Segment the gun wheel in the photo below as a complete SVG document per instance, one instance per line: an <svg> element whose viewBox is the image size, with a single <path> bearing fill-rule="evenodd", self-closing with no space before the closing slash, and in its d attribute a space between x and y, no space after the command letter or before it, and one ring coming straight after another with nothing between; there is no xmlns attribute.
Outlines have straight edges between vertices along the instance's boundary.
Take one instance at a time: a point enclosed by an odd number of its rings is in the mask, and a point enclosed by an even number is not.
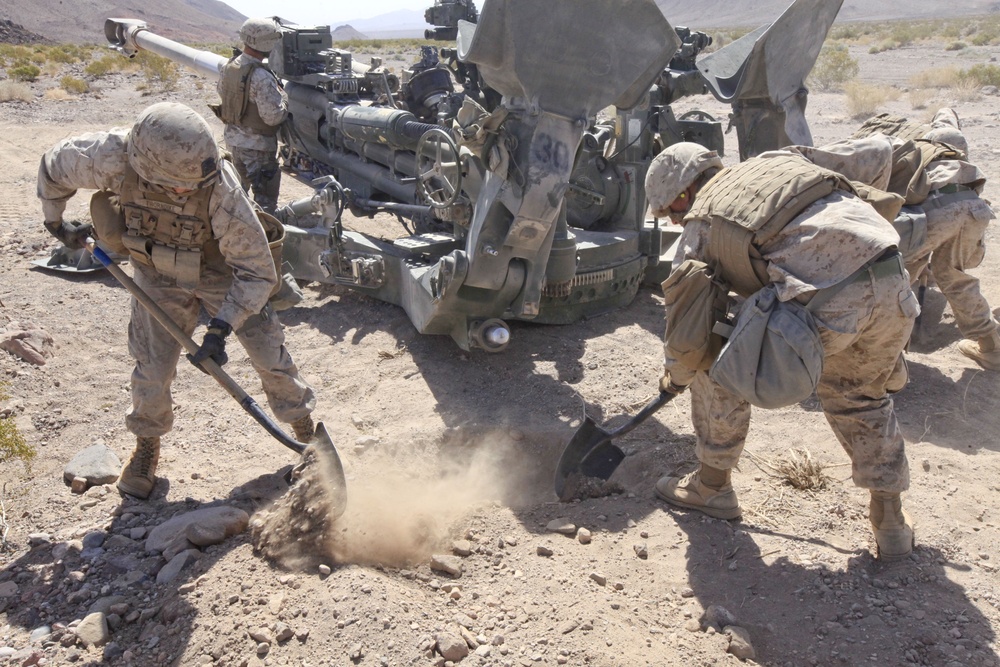
<svg viewBox="0 0 1000 667"><path fill-rule="evenodd" d="M695 109L686 112L679 116L677 120L684 121L693 121L712 122L716 122L716 120L712 115L705 111L699 109Z"/></svg>
<svg viewBox="0 0 1000 667"><path fill-rule="evenodd" d="M440 209L448 207L455 203L461 192L462 174L458 148L449 134L442 129L430 129L420 137L416 148L417 166L417 182L419 192L431 207Z"/></svg>

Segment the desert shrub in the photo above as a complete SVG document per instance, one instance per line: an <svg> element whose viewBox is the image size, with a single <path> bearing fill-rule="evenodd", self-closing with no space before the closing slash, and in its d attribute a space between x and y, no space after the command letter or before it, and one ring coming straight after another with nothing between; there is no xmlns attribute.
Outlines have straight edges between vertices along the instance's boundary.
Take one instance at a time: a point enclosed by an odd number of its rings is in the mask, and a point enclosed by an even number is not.
<svg viewBox="0 0 1000 667"><path fill-rule="evenodd" d="M47 89L43 95L43 99L50 101L65 101L73 98L65 89L56 87L56 88Z"/></svg>
<svg viewBox="0 0 1000 667"><path fill-rule="evenodd" d="M140 51L135 59L146 79L146 87L166 91L173 90L180 78L180 73L177 65L169 59L147 51Z"/></svg>
<svg viewBox="0 0 1000 667"><path fill-rule="evenodd" d="M954 84L950 90L951 94L959 101L964 102L970 102L978 100L981 96L981 85L973 79L961 79Z"/></svg>
<svg viewBox="0 0 1000 667"><path fill-rule="evenodd" d="M60 74L64 66L63 64L53 61L46 61L41 67L41 76L48 79L54 79Z"/></svg>
<svg viewBox="0 0 1000 667"><path fill-rule="evenodd" d="M899 47L899 43L892 39L884 39L876 45L870 47L869 52L871 54L875 54L894 49Z"/></svg>
<svg viewBox="0 0 1000 667"><path fill-rule="evenodd" d="M48 50L48 59L53 62L67 64L79 61L84 59L83 53L79 47L75 45L59 45Z"/></svg>
<svg viewBox="0 0 1000 667"><path fill-rule="evenodd" d="M856 81L850 81L844 87L847 98L847 104L848 112L852 118L862 119L874 116L885 103L898 97L899 91L894 88L883 86L876 86Z"/></svg>
<svg viewBox="0 0 1000 667"><path fill-rule="evenodd" d="M910 85L917 88L950 88L962 75L961 69L955 66L947 66L923 70L911 76L909 80Z"/></svg>
<svg viewBox="0 0 1000 667"><path fill-rule="evenodd" d="M974 46L983 46L990 45L996 42L997 36L997 32L987 31L979 31L969 39Z"/></svg>
<svg viewBox="0 0 1000 667"><path fill-rule="evenodd" d="M33 64L22 64L8 70L8 74L11 79L15 81L35 81L41 72L41 69L37 66Z"/></svg>
<svg viewBox="0 0 1000 667"><path fill-rule="evenodd" d="M931 100L934 98L935 94L933 91L924 89L916 89L910 91L909 96L911 107L916 110L927 108Z"/></svg>
<svg viewBox="0 0 1000 667"><path fill-rule="evenodd" d="M945 49L947 51L960 51L967 48L967 43L960 41L956 41L947 45Z"/></svg>
<svg viewBox="0 0 1000 667"><path fill-rule="evenodd" d="M968 69L958 73L957 78L961 81L971 81L975 83L977 87L991 85L1000 87L1000 66L989 64L977 64Z"/></svg>
<svg viewBox="0 0 1000 667"><path fill-rule="evenodd" d="M858 61L851 56L846 46L835 44L824 46L809 77L822 89L827 90L837 88L858 75L859 69Z"/></svg>
<svg viewBox="0 0 1000 667"><path fill-rule="evenodd" d="M69 75L65 75L60 80L60 87L68 93L77 94L83 94L89 90L89 86L87 82L82 79Z"/></svg>
<svg viewBox="0 0 1000 667"><path fill-rule="evenodd" d="M33 95L29 87L24 84L6 80L8 81L0 81L0 102L19 101L32 101Z"/></svg>
<svg viewBox="0 0 1000 667"><path fill-rule="evenodd" d="M89 63L85 66L84 71L88 76L97 77L102 77L114 72L120 71L126 61L121 56L108 54Z"/></svg>
<svg viewBox="0 0 1000 667"><path fill-rule="evenodd" d="M0 418L0 464L14 459L22 461L27 468L36 454L35 448L28 443L18 429L15 419L11 416L7 418ZM10 397L6 392L6 387L5 383L0 383L0 400L6 400Z"/></svg>

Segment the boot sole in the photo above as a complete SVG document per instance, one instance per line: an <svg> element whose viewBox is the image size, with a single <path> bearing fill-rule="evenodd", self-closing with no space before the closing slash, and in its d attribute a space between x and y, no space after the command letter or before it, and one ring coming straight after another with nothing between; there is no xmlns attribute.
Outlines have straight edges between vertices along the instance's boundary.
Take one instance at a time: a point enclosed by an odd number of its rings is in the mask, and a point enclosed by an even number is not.
<svg viewBox="0 0 1000 667"><path fill-rule="evenodd" d="M726 520L735 520L741 518L741 507L722 509L688 503L661 493L658 489L654 489L657 496L669 504L685 509L698 511L714 518Z"/></svg>
<svg viewBox="0 0 1000 667"><path fill-rule="evenodd" d="M143 495L142 491L123 482L119 481L117 487L120 491L134 497L141 499L148 499L155 487L155 480L153 487Z"/></svg>

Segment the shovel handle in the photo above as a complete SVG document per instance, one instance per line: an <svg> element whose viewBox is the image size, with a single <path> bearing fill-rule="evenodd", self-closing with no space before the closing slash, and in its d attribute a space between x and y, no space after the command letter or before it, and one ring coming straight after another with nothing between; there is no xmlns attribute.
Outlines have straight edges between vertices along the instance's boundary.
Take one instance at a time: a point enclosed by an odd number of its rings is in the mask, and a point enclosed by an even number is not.
<svg viewBox="0 0 1000 667"><path fill-rule="evenodd" d="M639 425L673 398L680 392L666 390L660 392L656 397L651 400L633 417L620 427L608 433L608 441L628 433Z"/></svg>
<svg viewBox="0 0 1000 667"><path fill-rule="evenodd" d="M93 255L168 332L190 354L195 354L199 348L198 344L179 327L168 314L113 261L92 239L87 239L86 247ZM274 437L287 447L300 454L305 451L306 445L298 442L284 433L247 392L237 383L210 357L201 362L200 366L216 380L241 406L252 417Z"/></svg>

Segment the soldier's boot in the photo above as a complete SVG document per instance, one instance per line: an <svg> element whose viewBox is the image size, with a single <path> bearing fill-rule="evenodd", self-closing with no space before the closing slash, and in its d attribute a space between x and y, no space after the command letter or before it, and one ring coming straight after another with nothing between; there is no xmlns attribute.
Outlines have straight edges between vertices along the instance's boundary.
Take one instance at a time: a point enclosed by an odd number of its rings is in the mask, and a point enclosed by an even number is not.
<svg viewBox="0 0 1000 667"><path fill-rule="evenodd" d="M302 443L309 443L315 434L315 426L311 416L308 414L291 422L291 426L296 440Z"/></svg>
<svg viewBox="0 0 1000 667"><path fill-rule="evenodd" d="M660 498L673 505L684 508L696 510L715 518L731 520L741 517L741 509L731 482L731 471L715 468L702 463L699 469L682 477L676 476L665 476L659 479L655 486L656 493Z"/></svg>
<svg viewBox="0 0 1000 667"><path fill-rule="evenodd" d="M870 512L870 520L873 527L877 548L877 556L879 560L886 561L905 559L911 554L914 543L914 532L912 524L907 514L902 510L900 494L875 491L871 491Z"/></svg>
<svg viewBox="0 0 1000 667"><path fill-rule="evenodd" d="M986 369L1000 372L1000 332L994 330L989 336L981 338L975 341L967 339L958 342L959 351Z"/></svg>
<svg viewBox="0 0 1000 667"><path fill-rule="evenodd" d="M155 473L160 453L160 438L138 436L136 448L129 461L122 469L117 485L122 492L143 499L148 498L155 485Z"/></svg>

